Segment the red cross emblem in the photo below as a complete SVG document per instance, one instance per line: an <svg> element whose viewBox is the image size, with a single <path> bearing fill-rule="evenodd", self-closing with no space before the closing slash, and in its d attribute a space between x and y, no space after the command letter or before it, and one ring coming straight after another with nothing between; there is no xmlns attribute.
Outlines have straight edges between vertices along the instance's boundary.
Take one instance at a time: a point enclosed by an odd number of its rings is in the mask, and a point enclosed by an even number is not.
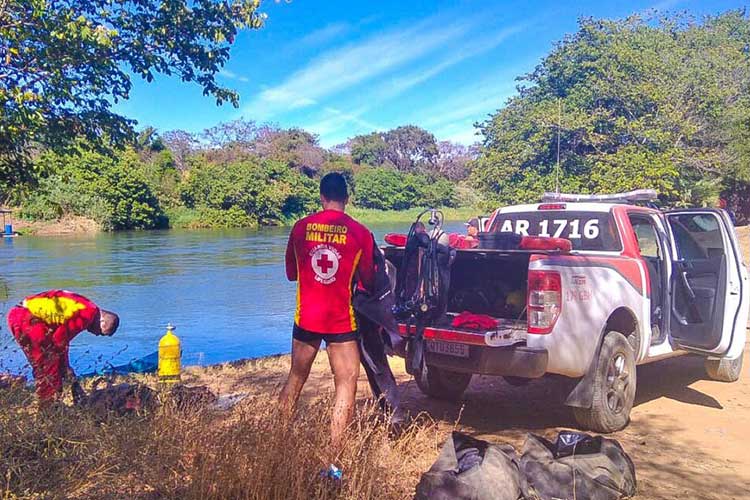
<svg viewBox="0 0 750 500"><path fill-rule="evenodd" d="M316 276L315 279L324 284L329 284L335 281L335 277L339 267L340 254L336 250L324 245L322 245L315 248L311 253L311 262L312 268Z"/></svg>
<svg viewBox="0 0 750 500"><path fill-rule="evenodd" d="M328 254L324 253L317 261L317 265L321 270L323 274L327 274L329 269L334 266L334 263L329 259Z"/></svg>

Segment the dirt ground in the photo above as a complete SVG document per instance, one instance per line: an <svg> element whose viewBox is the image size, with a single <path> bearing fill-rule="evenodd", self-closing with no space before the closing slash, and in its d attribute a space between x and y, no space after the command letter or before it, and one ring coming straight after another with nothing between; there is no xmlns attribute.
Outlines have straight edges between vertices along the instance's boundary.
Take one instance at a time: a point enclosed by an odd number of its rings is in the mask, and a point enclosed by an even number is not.
<svg viewBox="0 0 750 500"><path fill-rule="evenodd" d="M707 499L750 498L750 456L746 450L750 441L750 363L746 363L740 382L729 384L706 380L701 357L683 356L639 367L637 372L638 388L630 425L624 430L614 434L635 462L638 480L639 499ZM510 443L520 449L527 431L553 438L559 429L576 428L572 413L562 404L568 382L560 378L546 378L533 381L523 387L512 387L501 378L476 376L459 403L434 400L424 396L404 370L403 359L390 358L403 392L404 407L414 414L425 412L437 422L445 437L455 428L490 441ZM186 374L187 382L207 384L227 400L233 395L241 396L278 391L288 370L289 356L280 356L246 363L237 363L208 368L190 368ZM321 351L302 397L309 400L331 392L332 388L326 354ZM366 379L362 374L358 393L363 400L370 395ZM433 457L425 457L425 469L433 461L437 454Z"/></svg>
<svg viewBox="0 0 750 500"><path fill-rule="evenodd" d="M14 230L23 234L32 234L38 236L58 236L95 233L101 230L100 226L94 221L85 217L73 216L68 216L56 221L41 221L33 222L14 217L12 222Z"/></svg>
<svg viewBox="0 0 750 500"><path fill-rule="evenodd" d="M629 427L611 436L619 441L635 462L638 481L638 498L660 500L750 498L750 360L746 360L740 382L729 384L708 380L704 371L702 357L682 356L641 366L637 370L637 393ZM476 376L459 403L434 400L423 395L405 370L403 360L391 357L391 365L403 391L403 406L412 414L424 412L436 421L445 438L454 428L493 442L508 442L520 450L526 433L533 432L553 439L560 429L575 428L572 412L562 404L570 382L562 378L549 377L532 381L525 386L513 387L498 377ZM228 401L235 397L279 391L289 366L289 356L278 356L254 361L233 363L205 368L189 368L185 377L187 382L206 384ZM310 400L331 392L332 384L325 352L321 351L302 396L302 400ZM746 261L750 247L750 228L744 227L737 230ZM369 395L369 387L362 372L358 394L364 401ZM434 456L424 458L423 468L427 469L437 456L436 448Z"/></svg>

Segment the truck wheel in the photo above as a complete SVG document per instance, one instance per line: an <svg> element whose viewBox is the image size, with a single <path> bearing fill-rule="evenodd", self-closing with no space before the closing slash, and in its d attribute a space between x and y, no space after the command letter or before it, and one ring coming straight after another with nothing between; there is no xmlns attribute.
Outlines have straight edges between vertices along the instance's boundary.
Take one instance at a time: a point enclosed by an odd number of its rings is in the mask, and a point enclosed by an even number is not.
<svg viewBox="0 0 750 500"><path fill-rule="evenodd" d="M717 360L707 359L705 361L705 370L709 378L717 381L728 382L735 382L739 380L743 364L743 355L733 360L721 359Z"/></svg>
<svg viewBox="0 0 750 500"><path fill-rule="evenodd" d="M588 408L573 408L576 421L584 428L598 432L607 433L622 429L627 425L634 400L636 388L636 369L634 353L632 347L626 338L620 332L610 332L605 335L598 359L594 381L592 407Z"/></svg>
<svg viewBox="0 0 750 500"><path fill-rule="evenodd" d="M423 393L436 399L453 400L458 400L461 396L471 381L472 374L455 372L424 364L422 368L415 378L418 386Z"/></svg>

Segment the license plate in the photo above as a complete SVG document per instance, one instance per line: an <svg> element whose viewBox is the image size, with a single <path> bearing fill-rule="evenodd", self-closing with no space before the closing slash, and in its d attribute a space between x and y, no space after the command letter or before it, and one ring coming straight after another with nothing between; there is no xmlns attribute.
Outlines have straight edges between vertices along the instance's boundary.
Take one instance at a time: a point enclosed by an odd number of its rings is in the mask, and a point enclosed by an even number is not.
<svg viewBox="0 0 750 500"><path fill-rule="evenodd" d="M440 354L458 357L467 358L469 357L469 345L464 344L426 340L427 351Z"/></svg>

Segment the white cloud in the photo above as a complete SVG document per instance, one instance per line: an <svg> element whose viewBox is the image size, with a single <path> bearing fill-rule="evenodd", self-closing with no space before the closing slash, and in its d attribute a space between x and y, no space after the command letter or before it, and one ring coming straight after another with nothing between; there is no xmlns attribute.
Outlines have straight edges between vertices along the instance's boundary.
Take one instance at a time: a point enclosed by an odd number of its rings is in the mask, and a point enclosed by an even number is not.
<svg viewBox="0 0 750 500"><path fill-rule="evenodd" d="M467 59L486 53L535 22L531 21L498 28L489 33L481 27L488 22L485 14L462 19L437 16L407 27L373 35L354 43L328 50L308 61L278 84L262 90L241 112L257 120L268 120L293 113L307 118L304 128L318 134L323 145L332 145L354 135L386 128L365 118L371 111ZM486 79L465 88L453 91L434 105L405 117L400 117L397 121L415 123L432 129L439 138L468 143L475 142L473 123L500 107L514 88L514 75L506 71L501 81ZM311 43L330 38L348 27L334 23L304 37ZM340 101L342 94L356 89L358 93L355 98L354 109L343 111L341 105L331 106L329 102ZM428 57L436 61L416 71L417 63Z"/></svg>
<svg viewBox="0 0 750 500"><path fill-rule="evenodd" d="M523 71L504 70L503 72L487 77L475 83L456 89L452 95L438 102L432 106L415 110L415 116L424 118L420 120L412 120L434 133L439 140L450 140L466 144L471 144L481 139L475 135L476 131L473 123L483 120L503 106L509 97L515 93L515 83L514 76Z"/></svg>
<svg viewBox="0 0 750 500"><path fill-rule="evenodd" d="M324 44L341 36L350 31L351 27L348 23L340 22L329 24L300 38L296 45L315 46Z"/></svg>
<svg viewBox="0 0 750 500"><path fill-rule="evenodd" d="M228 79L237 80L243 82L248 82L249 80L248 78L237 74L229 70L225 69L222 69L217 73L221 76Z"/></svg>
<svg viewBox="0 0 750 500"><path fill-rule="evenodd" d="M530 23L520 23L491 34L460 48L427 69L402 77L397 77L384 86L379 96L380 100L390 99L399 95L413 87L427 81L451 67L465 60L487 52L495 48L512 35L520 32L527 27Z"/></svg>
<svg viewBox="0 0 750 500"><path fill-rule="evenodd" d="M329 147L339 143L354 135L373 131L384 130L384 127L371 121L366 120L360 117L367 111L367 108L361 108L347 112L341 110L330 106L326 106L321 111L320 118L316 121L305 124L303 128L319 135L321 139L321 144L325 147Z"/></svg>
<svg viewBox="0 0 750 500"><path fill-rule="evenodd" d="M384 74L427 54L464 35L471 26L467 23L438 23L434 20L429 20L407 29L395 30L368 38L359 43L328 51L308 62L306 66L292 74L281 84L265 90L243 109L255 118L264 119L280 113L311 105L326 97L346 90L365 81Z"/></svg>

